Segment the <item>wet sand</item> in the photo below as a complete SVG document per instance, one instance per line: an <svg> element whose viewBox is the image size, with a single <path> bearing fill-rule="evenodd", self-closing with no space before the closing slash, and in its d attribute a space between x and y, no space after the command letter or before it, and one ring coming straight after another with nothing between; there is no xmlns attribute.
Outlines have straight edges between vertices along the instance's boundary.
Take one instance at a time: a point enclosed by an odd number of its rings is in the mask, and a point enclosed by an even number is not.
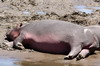
<svg viewBox="0 0 100 66"><path fill-rule="evenodd" d="M33 52L29 52L29 51L20 51L20 50L9 51L6 49L4 50L2 49L4 47L2 46L3 42L6 42L6 40L5 40L5 34L7 30L7 28L14 27L16 24L23 23L24 25L33 21L35 21L35 20L45 20L45 19L52 19L52 20L63 20L63 21L68 21L73 23L76 23L85 26L97 24L100 22L100 1L97 1L97 0L84 0L83 2L82 0L0 0L0 46L1 46L1 49L0 49L0 61L3 61L8 59L11 59L12 60L11 62L15 64L15 66L19 65L19 66L49 66L52 65L52 66L100 66L100 51L96 51L96 54L90 55L89 57L86 58L79 61L77 61L74 58L73 60L64 60L63 58L64 58L65 55L59 55L59 54L49 54L49 53L43 53L43 52L33 51ZM0 66L6 66L6 65L0 65ZM12 61L15 61L15 62L12 62ZM12 60L13 58L14 60ZM15 60L17 60L16 62ZM5 63L6 64L6 62Z"/></svg>
<svg viewBox="0 0 100 66"><path fill-rule="evenodd" d="M0 53L0 61L3 60L2 62L5 60L5 64L7 64L6 60L7 61L8 60L14 60L12 61L8 61L11 62L16 65L27 66L42 66L40 65L45 66L50 66L50 65L54 66L58 65L56 66L99 66L100 64L100 60L99 62L100 58L100 52L96 52L96 54L94 54L86 58L79 61L76 61L76 59L70 60L65 60L62 58L66 55L60 55L56 54L58 55L54 54L44 53L33 51L35 52L22 51L18 51L20 50L13 51L1 50Z"/></svg>

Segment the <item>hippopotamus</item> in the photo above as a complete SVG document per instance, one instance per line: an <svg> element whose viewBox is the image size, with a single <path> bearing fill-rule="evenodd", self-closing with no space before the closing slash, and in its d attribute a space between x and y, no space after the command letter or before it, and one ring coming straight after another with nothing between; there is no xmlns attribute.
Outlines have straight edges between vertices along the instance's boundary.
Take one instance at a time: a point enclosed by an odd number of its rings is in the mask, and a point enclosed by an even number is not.
<svg viewBox="0 0 100 66"><path fill-rule="evenodd" d="M23 26L22 24L17 25L16 27L8 31L7 32L6 34L7 38L13 41L13 47L16 48L22 49L27 48L28 48L44 52L53 53L66 53L67 56L64 57L64 59L72 59L76 57L76 59L80 59L84 58L89 54L95 51L96 50L94 49L99 47L98 42L99 41L95 35L89 29L84 27L85 26L82 26L68 22L57 20L41 20L39 21L35 21ZM23 46L25 47L20 47Z"/></svg>
<svg viewBox="0 0 100 66"><path fill-rule="evenodd" d="M100 41L100 31L99 33L100 28L100 24L96 25L93 25L85 27L95 36L97 42L98 48L96 49L100 49L99 47Z"/></svg>

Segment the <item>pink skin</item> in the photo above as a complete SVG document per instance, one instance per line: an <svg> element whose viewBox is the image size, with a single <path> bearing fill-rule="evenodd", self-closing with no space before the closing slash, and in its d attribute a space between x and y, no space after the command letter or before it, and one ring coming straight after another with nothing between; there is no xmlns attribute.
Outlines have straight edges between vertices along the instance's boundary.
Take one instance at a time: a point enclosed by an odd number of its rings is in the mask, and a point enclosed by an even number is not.
<svg viewBox="0 0 100 66"><path fill-rule="evenodd" d="M13 40L19 36L19 32L15 31L12 31L11 34L12 35L11 39Z"/></svg>
<svg viewBox="0 0 100 66"><path fill-rule="evenodd" d="M22 22L21 24L17 24L17 26L12 30L13 29L9 30L9 28L6 34L6 36L10 38L12 40L14 40L19 36L20 32L19 31L22 26Z"/></svg>

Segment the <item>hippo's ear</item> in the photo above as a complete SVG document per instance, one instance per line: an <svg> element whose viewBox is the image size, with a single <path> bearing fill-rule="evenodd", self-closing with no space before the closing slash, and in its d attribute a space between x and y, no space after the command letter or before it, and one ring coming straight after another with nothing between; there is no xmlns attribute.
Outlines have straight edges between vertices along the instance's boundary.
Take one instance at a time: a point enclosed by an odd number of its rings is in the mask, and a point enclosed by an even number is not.
<svg viewBox="0 0 100 66"><path fill-rule="evenodd" d="M17 24L16 29L17 29L21 28L23 24L21 23L19 24Z"/></svg>

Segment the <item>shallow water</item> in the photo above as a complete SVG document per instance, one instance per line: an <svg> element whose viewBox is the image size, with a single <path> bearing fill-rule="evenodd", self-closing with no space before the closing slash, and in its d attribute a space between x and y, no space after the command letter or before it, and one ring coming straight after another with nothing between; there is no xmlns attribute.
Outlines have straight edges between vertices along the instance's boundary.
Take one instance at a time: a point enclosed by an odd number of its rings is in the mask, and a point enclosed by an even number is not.
<svg viewBox="0 0 100 66"><path fill-rule="evenodd" d="M37 62L29 61L24 60L26 61L24 61L10 58L0 58L0 66L100 66L100 63L99 59L95 59L93 62L93 60L89 61L91 60L85 60L85 59L81 61L65 60L58 60L52 61L48 60L44 62L45 61L35 61Z"/></svg>
<svg viewBox="0 0 100 66"><path fill-rule="evenodd" d="M46 12L41 11L37 11L36 14L41 15L46 15Z"/></svg>
<svg viewBox="0 0 100 66"><path fill-rule="evenodd" d="M30 11L26 10L22 12L24 15L30 15L32 13Z"/></svg>
<svg viewBox="0 0 100 66"><path fill-rule="evenodd" d="M100 9L100 7L88 7L84 5L78 5L74 7L79 11L87 13L85 14L90 14L94 12L94 10Z"/></svg>
<svg viewBox="0 0 100 66"><path fill-rule="evenodd" d="M14 63L18 60L12 59L8 58L10 59L2 59L1 57L0 62L0 66L21 66Z"/></svg>
<svg viewBox="0 0 100 66"><path fill-rule="evenodd" d="M38 62L24 61L19 61L21 60L17 61L19 60L9 58L5 59L1 58L3 59L0 59L0 66L83 66L79 64L73 64L67 63L69 64L65 63L61 63L51 62Z"/></svg>
<svg viewBox="0 0 100 66"><path fill-rule="evenodd" d="M95 9L100 9L100 7L91 7Z"/></svg>

